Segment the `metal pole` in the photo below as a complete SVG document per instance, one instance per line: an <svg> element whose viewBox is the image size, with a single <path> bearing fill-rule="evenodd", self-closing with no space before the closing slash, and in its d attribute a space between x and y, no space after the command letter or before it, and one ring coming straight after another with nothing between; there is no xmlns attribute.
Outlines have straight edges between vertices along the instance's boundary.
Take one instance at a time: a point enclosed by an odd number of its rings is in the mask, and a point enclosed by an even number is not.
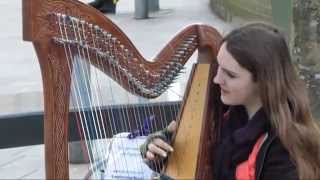
<svg viewBox="0 0 320 180"><path fill-rule="evenodd" d="M143 19L148 18L148 0L135 0L135 18L138 19Z"/></svg>
<svg viewBox="0 0 320 180"><path fill-rule="evenodd" d="M159 5L159 0L148 0L148 7L149 11L154 12L155 11L159 11L160 10Z"/></svg>

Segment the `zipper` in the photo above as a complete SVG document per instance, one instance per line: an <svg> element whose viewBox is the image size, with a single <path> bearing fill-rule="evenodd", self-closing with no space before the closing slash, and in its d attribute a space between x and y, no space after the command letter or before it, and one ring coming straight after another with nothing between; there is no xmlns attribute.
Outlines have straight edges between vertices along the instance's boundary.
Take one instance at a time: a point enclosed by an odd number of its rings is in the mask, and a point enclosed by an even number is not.
<svg viewBox="0 0 320 180"><path fill-rule="evenodd" d="M272 143L276 137L277 136L271 136L273 137L269 137L271 138L270 141L265 140L265 142L261 145L261 148L264 144L265 143L267 143L265 148L260 150L264 150L260 153L262 153L262 157L261 166L258 170L258 172L256 172L256 180L259 180L261 176L263 167L264 165L265 160L266 156L267 153Z"/></svg>

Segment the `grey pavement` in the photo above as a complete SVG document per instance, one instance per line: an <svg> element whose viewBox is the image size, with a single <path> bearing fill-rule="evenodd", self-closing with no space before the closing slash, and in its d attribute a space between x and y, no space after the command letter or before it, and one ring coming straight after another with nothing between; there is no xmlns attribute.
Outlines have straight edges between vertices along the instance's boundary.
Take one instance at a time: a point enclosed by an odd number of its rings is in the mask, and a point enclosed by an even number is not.
<svg viewBox="0 0 320 180"><path fill-rule="evenodd" d="M43 109L42 86L40 70L34 50L31 43L22 41L22 25L21 4L20 0L9 1L0 0L0 25L1 29L0 38L0 104L0 115L36 111L40 111ZM224 34L230 30L234 25L226 23L215 16L210 9L208 0L160 0L160 11L150 13L150 18L138 20L134 18L134 0L120 0L117 6L117 15L106 15L111 19L124 31L144 56L148 59L152 59L160 50L179 30L188 25L194 23L203 23L208 24L216 28L220 33ZM5 149L0 150L0 178L13 179L44 178L44 174L43 145ZM86 165L78 165L76 166L71 166L72 173L72 177L78 177L82 176ZM85 0L83 2L89 2L89 0Z"/></svg>

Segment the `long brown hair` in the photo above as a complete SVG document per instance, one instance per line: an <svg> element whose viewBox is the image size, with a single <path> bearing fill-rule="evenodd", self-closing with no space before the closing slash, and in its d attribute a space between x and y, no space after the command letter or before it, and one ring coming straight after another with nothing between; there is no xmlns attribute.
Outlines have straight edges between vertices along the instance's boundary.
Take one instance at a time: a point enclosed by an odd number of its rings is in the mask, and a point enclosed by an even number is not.
<svg viewBox="0 0 320 180"><path fill-rule="evenodd" d="M298 76L292 62L288 46L284 37L277 29L269 25L262 23L253 23L234 30L226 36L223 40L226 44L227 49L241 66L245 68L252 73L253 80L258 83L263 107L268 115L273 129L279 137L281 142L288 151L296 165L300 179L320 179L320 130L313 118L311 113L308 96L304 85Z"/></svg>

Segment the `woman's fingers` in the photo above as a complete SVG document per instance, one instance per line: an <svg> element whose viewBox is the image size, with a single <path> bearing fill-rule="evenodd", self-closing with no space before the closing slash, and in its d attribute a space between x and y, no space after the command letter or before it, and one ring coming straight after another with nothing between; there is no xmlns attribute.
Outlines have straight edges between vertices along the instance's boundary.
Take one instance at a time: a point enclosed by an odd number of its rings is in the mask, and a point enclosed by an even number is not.
<svg viewBox="0 0 320 180"><path fill-rule="evenodd" d="M171 121L167 128L169 132L173 132L172 133L176 131L177 127L177 125L176 121Z"/></svg>
<svg viewBox="0 0 320 180"><path fill-rule="evenodd" d="M166 142L159 138L157 138L153 140L153 142L148 145L148 150L146 156L149 160L154 159L155 155L158 155L162 157L167 157L167 152L172 152L173 150L173 148L168 144Z"/></svg>
<svg viewBox="0 0 320 180"><path fill-rule="evenodd" d="M164 150L152 143L151 142L148 146L148 151L149 151L154 154L158 155L162 157L166 157L167 155L166 151Z"/></svg>
<svg viewBox="0 0 320 180"><path fill-rule="evenodd" d="M153 143L158 147L159 147L167 152L172 152L173 150L173 148L167 143L161 139L159 138L155 138L157 139L154 139Z"/></svg>
<svg viewBox="0 0 320 180"><path fill-rule="evenodd" d="M145 154L146 159L150 160L154 160L156 157L157 156L163 157L163 158L167 157L168 152L172 152L173 150L172 146L171 146L166 142L163 139L159 138L154 138L152 142L148 144L147 149L146 156ZM171 121L169 125L167 126L167 130L172 133L176 131L177 127L177 123L175 121Z"/></svg>
<svg viewBox="0 0 320 180"><path fill-rule="evenodd" d="M155 159L155 155L150 151L147 151L146 155L146 159L150 160L154 160Z"/></svg>

